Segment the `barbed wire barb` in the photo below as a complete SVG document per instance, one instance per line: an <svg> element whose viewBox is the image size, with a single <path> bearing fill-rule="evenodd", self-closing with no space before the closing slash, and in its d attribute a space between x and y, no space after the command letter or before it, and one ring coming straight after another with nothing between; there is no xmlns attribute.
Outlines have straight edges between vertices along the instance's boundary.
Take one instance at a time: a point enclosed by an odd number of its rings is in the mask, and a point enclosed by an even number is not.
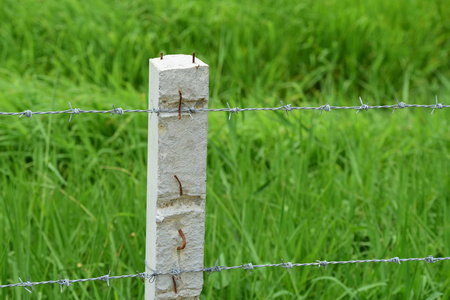
<svg viewBox="0 0 450 300"><path fill-rule="evenodd" d="M209 275L214 272L221 272L221 266L218 265L219 260L217 260L214 267L206 268L205 270L208 274Z"/></svg>
<svg viewBox="0 0 450 300"><path fill-rule="evenodd" d="M80 109L76 108L74 108L76 109L72 108L72 106L70 102L68 102L70 108L71 114L70 112L69 122L71 122L73 114L80 114Z"/></svg>
<svg viewBox="0 0 450 300"><path fill-rule="evenodd" d="M425 258L426 263L427 262L430 263L435 263L438 261L431 255Z"/></svg>
<svg viewBox="0 0 450 300"><path fill-rule="evenodd" d="M433 114L436 108L437 109L442 109L443 107L443 103L439 103L438 101L438 97L436 94L436 104L437 105L433 106L432 112L431 110L431 114Z"/></svg>
<svg viewBox="0 0 450 300"><path fill-rule="evenodd" d="M287 112L292 111L292 107L291 104L286 105L282 102L284 101L280 101L282 105L282 106L285 110L286 112L286 114L289 118L289 113Z"/></svg>
<svg viewBox="0 0 450 300"><path fill-rule="evenodd" d="M251 274L252 274L250 270L253 270L254 268L252 263L247 263L249 264L243 264L241 265L242 269L246 270Z"/></svg>
<svg viewBox="0 0 450 300"><path fill-rule="evenodd" d="M291 262L285 263L283 259L281 259L282 261L283 267L288 271L286 272L291 273L290 269L294 268L293 267L293 266Z"/></svg>
<svg viewBox="0 0 450 300"><path fill-rule="evenodd" d="M319 110L320 108L320 114L318 115L322 115L322 113L324 110L329 112L330 110L331 112L331 108L329 104L330 103L326 103L326 104L320 107Z"/></svg>
<svg viewBox="0 0 450 300"><path fill-rule="evenodd" d="M20 282L22 283L22 287L31 294L34 290L33 283L31 282L31 278L29 274L28 279L28 281L27 282L23 282L21 278L19 277ZM29 288L27 287L31 287L31 291Z"/></svg>
<svg viewBox="0 0 450 300"><path fill-rule="evenodd" d="M110 286L110 282L109 279L110 281L111 269L108 274L101 277L102 280L106 281L108 286Z"/></svg>
<svg viewBox="0 0 450 300"><path fill-rule="evenodd" d="M157 272L150 267L147 262L148 261L144 261L145 267L149 270L153 272L151 274L147 273L146 274L148 275L148 279L150 283L154 282L155 278L156 280Z"/></svg>
<svg viewBox="0 0 450 300"><path fill-rule="evenodd" d="M231 115L234 113L238 114L239 108L240 107L233 108L232 109L227 101L227 105L229 110L229 120L231 120Z"/></svg>
<svg viewBox="0 0 450 300"><path fill-rule="evenodd" d="M328 263L325 259L325 261L319 261L318 259L317 263L318 261L318 265L319 269L321 267L323 267L326 272L327 268Z"/></svg>
<svg viewBox="0 0 450 300"><path fill-rule="evenodd" d="M397 97L396 98L397 105L394 106L394 109L392 113L396 113L395 112L398 108L402 109L406 107L406 105L402 100L400 103Z"/></svg>
<svg viewBox="0 0 450 300"><path fill-rule="evenodd" d="M364 104L361 97L359 97L360 103L361 101L361 105L360 109L359 108L356 112L356 114L359 113L360 110L364 110L367 111L369 109L369 105L368 104L370 103Z"/></svg>
<svg viewBox="0 0 450 300"><path fill-rule="evenodd" d="M395 258L391 258L389 261L393 263L400 264L401 264L399 257L393 257Z"/></svg>
<svg viewBox="0 0 450 300"><path fill-rule="evenodd" d="M32 114L34 113L30 110L25 110L24 112L20 113L20 114L19 118L23 118L21 117L25 116L29 118L32 119Z"/></svg>
<svg viewBox="0 0 450 300"><path fill-rule="evenodd" d="M188 113L190 116L191 120L192 120L194 119L192 115L193 113L194 115L197 111L198 110L194 107L190 107L192 108L188 108Z"/></svg>
<svg viewBox="0 0 450 300"><path fill-rule="evenodd" d="M114 114L122 115L124 114L124 110L123 109L119 107L120 108L115 108L114 104L113 106L113 110L111 112L111 117Z"/></svg>
<svg viewBox="0 0 450 300"><path fill-rule="evenodd" d="M61 279L60 275L58 275L59 281L58 279L57 283L60 284L60 290L62 294L63 292L63 286L67 286L68 287L72 285L70 282L70 280L66 279Z"/></svg>

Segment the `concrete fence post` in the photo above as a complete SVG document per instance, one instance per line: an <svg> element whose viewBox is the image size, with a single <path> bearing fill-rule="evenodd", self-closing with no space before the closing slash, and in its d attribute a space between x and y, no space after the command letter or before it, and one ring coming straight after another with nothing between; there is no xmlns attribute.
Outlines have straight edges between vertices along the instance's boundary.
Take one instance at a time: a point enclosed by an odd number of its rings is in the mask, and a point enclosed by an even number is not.
<svg viewBox="0 0 450 300"><path fill-rule="evenodd" d="M207 137L208 114L204 112L195 114L181 113L177 111L193 107L207 109L209 93L209 66L191 55L168 55L150 59L149 76L149 108L177 110L172 113L149 114L147 200L146 249L146 272L152 272L149 268L161 272L204 268L204 247L206 178ZM154 283L145 282L145 299L198 299L203 286L203 272L183 273L177 276L165 275L157 276Z"/></svg>

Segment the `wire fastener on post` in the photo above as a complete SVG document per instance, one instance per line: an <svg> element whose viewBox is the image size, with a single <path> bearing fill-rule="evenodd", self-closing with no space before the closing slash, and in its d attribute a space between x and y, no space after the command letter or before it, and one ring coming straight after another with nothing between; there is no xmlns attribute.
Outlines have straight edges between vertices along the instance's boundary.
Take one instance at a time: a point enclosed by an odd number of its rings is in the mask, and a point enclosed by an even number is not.
<svg viewBox="0 0 450 300"><path fill-rule="evenodd" d="M178 118L180 121L181 117L181 111L182 97L182 93L180 89L178 89L179 97L178 112Z"/></svg>
<svg viewBox="0 0 450 300"><path fill-rule="evenodd" d="M177 285L176 280L174 275L172 275L172 278L174 290L175 294L177 294Z"/></svg>
<svg viewBox="0 0 450 300"><path fill-rule="evenodd" d="M174 286L174 291L176 295L177 293L177 284L176 280L180 279L181 273L182 273L181 270L177 269L173 269L171 273L172 277L173 284Z"/></svg>
<svg viewBox="0 0 450 300"><path fill-rule="evenodd" d="M177 247L177 250L183 250L186 246L186 238L182 230L180 229L179 228L178 232L182 239L182 246Z"/></svg>
<svg viewBox="0 0 450 300"><path fill-rule="evenodd" d="M182 185L178 177L176 176L178 175L174 175L174 177L177 181L179 185L179 195L182 196L183 194L183 190Z"/></svg>

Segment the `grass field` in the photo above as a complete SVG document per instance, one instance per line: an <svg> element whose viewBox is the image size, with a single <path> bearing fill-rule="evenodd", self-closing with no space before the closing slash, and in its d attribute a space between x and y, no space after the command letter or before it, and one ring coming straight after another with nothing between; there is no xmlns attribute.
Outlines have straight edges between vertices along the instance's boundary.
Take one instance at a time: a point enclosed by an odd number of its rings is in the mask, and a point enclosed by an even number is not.
<svg viewBox="0 0 450 300"><path fill-rule="evenodd" d="M196 52L198 57L210 65L211 96L210 107L224 107L228 101L232 106L249 107L278 106L280 99L293 105L358 105L358 95L371 104L395 104L395 96L407 103L433 104L435 93L447 105L450 93L450 7L446 1L331 0L239 1L91 1L87 4L71 0L52 1L4 0L0 6L0 111L68 109L67 101L82 109L147 108L148 59L159 55ZM331 111L319 116L316 111L276 112L240 113L229 121L226 113L209 114L207 208L205 266L213 266L218 258L221 264L300 262L401 257L450 256L450 110L407 109L396 111ZM0 285L18 282L30 275L33 281L80 278L133 273L144 269L147 131L147 116L127 113L123 116L81 115L68 122L68 116L0 117ZM296 268L290 274L282 269L234 270L206 275L202 299L450 299L450 264L446 261L437 263L369 264ZM0 289L0 299L143 299L144 284L138 279L113 280L111 287L101 282L76 284L60 293L59 286L37 286L31 296L22 288Z"/></svg>

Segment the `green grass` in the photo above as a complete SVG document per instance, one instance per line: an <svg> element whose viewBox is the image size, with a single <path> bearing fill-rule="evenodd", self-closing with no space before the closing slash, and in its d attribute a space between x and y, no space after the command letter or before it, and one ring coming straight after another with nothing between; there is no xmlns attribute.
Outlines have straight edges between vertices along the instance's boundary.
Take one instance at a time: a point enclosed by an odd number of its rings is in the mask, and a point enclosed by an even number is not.
<svg viewBox="0 0 450 300"><path fill-rule="evenodd" d="M0 10L0 111L67 109L67 101L82 109L137 108L147 108L148 58L164 53L195 53L211 67L211 107L223 107L226 102L239 107L278 105L279 99L294 105L358 105L358 95L371 104L393 104L396 95L407 103L432 104L436 93L446 105L450 91L450 33L449 8L445 1L258 1L144 1L90 1L88 5L69 0L41 2L4 0ZM352 111L312 112L292 111L288 119L284 112L241 113L228 122L226 113L211 113L209 125L206 240L205 266L211 266L220 258L220 264L299 262L401 257L450 256L450 237L449 110L406 109L395 112L376 110L356 114ZM32 281L51 280L61 277L73 279L113 274L130 274L144 269L147 126L146 115L128 114L123 116L89 115L74 116L70 124L66 115L0 118L0 284L14 283L31 275ZM431 264L422 262L328 266L327 270L315 267L294 268L290 274L281 268L258 269L249 274L244 270L226 271L205 276L203 299L335 299L450 299L448 261ZM37 286L31 296L22 288L0 289L0 299L142 299L144 286L139 279L114 280L109 288L102 282L76 284L60 294L59 286Z"/></svg>

